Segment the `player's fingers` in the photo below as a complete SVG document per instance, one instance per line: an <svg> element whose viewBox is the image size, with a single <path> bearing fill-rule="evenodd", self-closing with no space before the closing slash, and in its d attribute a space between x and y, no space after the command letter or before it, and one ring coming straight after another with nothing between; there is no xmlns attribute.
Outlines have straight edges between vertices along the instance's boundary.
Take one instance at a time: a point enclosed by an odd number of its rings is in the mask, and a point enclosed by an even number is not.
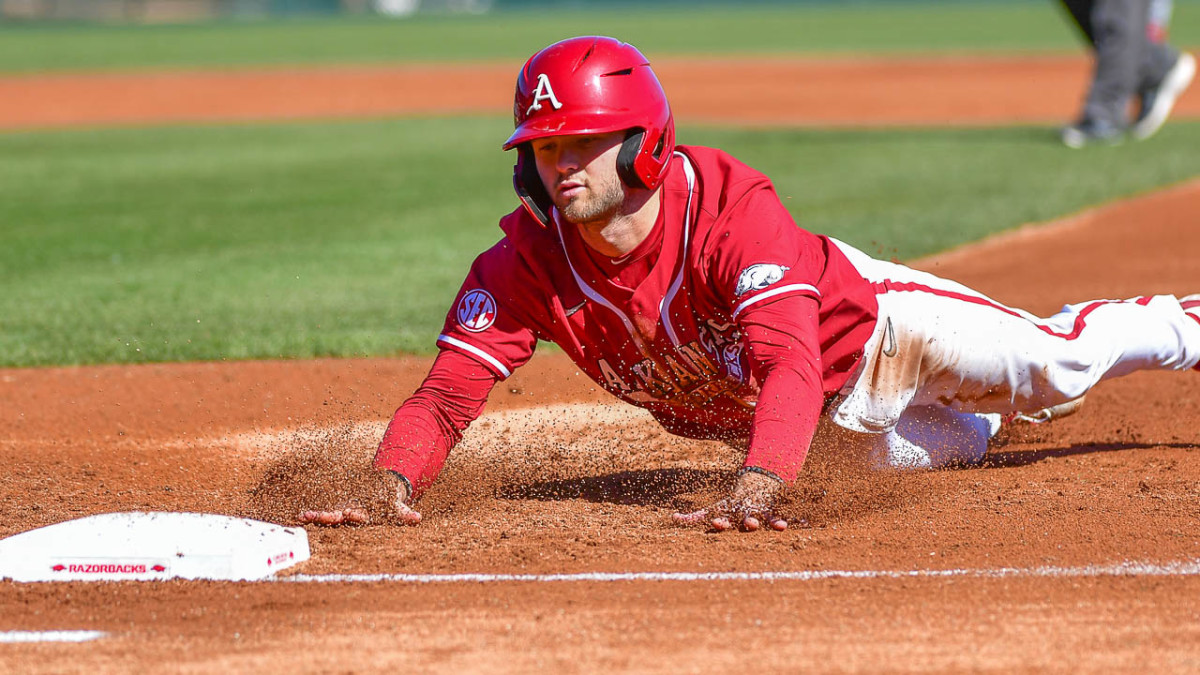
<svg viewBox="0 0 1200 675"><path fill-rule="evenodd" d="M709 521L713 529L720 532L727 531L733 528L733 522L727 517L722 516L718 517L714 517Z"/></svg>
<svg viewBox="0 0 1200 675"><path fill-rule="evenodd" d="M401 503L396 503L396 517L399 522L406 525L416 525L420 523L422 519L422 515L418 512L405 504Z"/></svg>
<svg viewBox="0 0 1200 675"><path fill-rule="evenodd" d="M689 526L701 523L707 522L708 518L708 512L706 508L698 511L687 513L676 512L672 516L672 520L674 524L682 526Z"/></svg>
<svg viewBox="0 0 1200 675"><path fill-rule="evenodd" d="M341 524L345 517L344 511L324 511L308 510L299 514L299 518L300 522L305 524L328 525L336 525Z"/></svg>
<svg viewBox="0 0 1200 675"><path fill-rule="evenodd" d="M788 525L786 520L777 516L771 512L771 510L759 507L750 507L740 513L739 517L742 530L749 532L757 531L766 527L776 531L781 531L786 529Z"/></svg>
<svg viewBox="0 0 1200 675"><path fill-rule="evenodd" d="M349 525L363 525L369 523L369 515L365 509L351 507L342 510L342 523Z"/></svg>

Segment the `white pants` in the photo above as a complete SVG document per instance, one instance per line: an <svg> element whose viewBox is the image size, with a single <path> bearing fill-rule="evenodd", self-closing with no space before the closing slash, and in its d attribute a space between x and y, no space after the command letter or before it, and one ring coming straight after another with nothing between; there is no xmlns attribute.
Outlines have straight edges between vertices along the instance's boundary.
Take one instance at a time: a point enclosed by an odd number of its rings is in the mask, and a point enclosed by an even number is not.
<svg viewBox="0 0 1200 675"><path fill-rule="evenodd" d="M1167 295L1122 300L1100 300L1065 306L1057 315L1044 319L1005 306L965 286L897 264L876 260L841 242L836 242L862 275L878 287L879 319L875 330L866 345L860 370L842 391L843 397L830 411L838 426L861 434L877 465L900 467L927 467L981 459L1002 414L1033 412L1083 397L1098 382L1145 369L1186 370L1200 364L1200 323L1185 315L1176 297Z"/></svg>

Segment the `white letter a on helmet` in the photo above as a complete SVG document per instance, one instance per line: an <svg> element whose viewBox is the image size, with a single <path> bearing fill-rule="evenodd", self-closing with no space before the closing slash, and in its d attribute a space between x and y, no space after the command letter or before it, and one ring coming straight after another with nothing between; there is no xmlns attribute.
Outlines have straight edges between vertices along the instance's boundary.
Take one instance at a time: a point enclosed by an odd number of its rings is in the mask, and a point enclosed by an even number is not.
<svg viewBox="0 0 1200 675"><path fill-rule="evenodd" d="M562 109L562 104L558 101L554 93L547 75L543 73L538 75L538 82L533 94L533 102L526 112L527 116L530 112L542 110L541 102L548 100L555 109Z"/></svg>

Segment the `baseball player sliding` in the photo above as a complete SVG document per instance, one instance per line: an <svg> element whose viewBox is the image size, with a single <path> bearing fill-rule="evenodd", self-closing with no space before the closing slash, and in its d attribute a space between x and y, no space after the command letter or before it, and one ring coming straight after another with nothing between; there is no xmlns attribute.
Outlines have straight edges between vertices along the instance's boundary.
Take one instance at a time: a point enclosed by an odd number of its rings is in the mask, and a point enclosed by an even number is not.
<svg viewBox="0 0 1200 675"><path fill-rule="evenodd" d="M671 433L698 439L720 439L746 448L746 458L729 497L696 512L675 514L674 522L730 530L785 529L788 523L772 510L781 489L797 479L821 415L829 414L845 439L840 447L862 453L879 467L920 468L980 460L1005 415L1041 415L1052 406L1070 407L1100 381L1143 369L1191 370L1200 364L1200 296L1160 296L1075 303L1047 320L1004 306L965 286L899 265L874 259L839 241L798 228L765 176L718 149L675 145L672 110L646 58L634 47L606 37L578 37L554 44L533 55L518 75L514 109L516 130L503 146L518 151L513 183L523 205L499 221L505 237L475 260L438 338L439 354L422 386L397 410L378 448L374 465L395 480L394 512L371 514L358 508L303 512L302 521L320 524L362 523L374 516L416 525L422 517L411 505L435 480L466 426L480 414L491 388L529 360L539 339L557 343L587 376L621 400L646 409Z"/></svg>

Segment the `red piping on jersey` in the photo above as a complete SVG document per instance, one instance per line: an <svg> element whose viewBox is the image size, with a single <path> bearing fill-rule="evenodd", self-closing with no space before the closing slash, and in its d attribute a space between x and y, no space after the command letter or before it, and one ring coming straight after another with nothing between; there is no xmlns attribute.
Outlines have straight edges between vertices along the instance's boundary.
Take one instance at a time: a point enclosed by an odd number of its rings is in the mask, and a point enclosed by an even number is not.
<svg viewBox="0 0 1200 675"><path fill-rule="evenodd" d="M877 292L923 292L992 308L1010 315L1029 321L1028 317L1012 309L985 298L932 287L918 283L886 281L873 283ZM1030 321L1035 326L1050 336L1071 340L1076 340L1086 326L1086 317L1101 306L1129 302L1124 300L1100 300L1089 304L1078 312L1071 331L1067 333L1060 333L1047 326ZM1151 297L1141 297L1136 300L1137 304L1144 305L1150 303Z"/></svg>
<svg viewBox="0 0 1200 675"><path fill-rule="evenodd" d="M1187 316L1200 324L1200 312L1194 313L1190 310L1196 309L1200 309L1200 300L1190 300L1188 301L1179 303ZM1200 373L1200 363L1198 363L1193 369Z"/></svg>
<svg viewBox="0 0 1200 675"><path fill-rule="evenodd" d="M1193 308L1200 308L1200 302L1190 302L1186 303L1181 303L1181 305L1185 310L1189 310ZM1189 311L1185 311L1185 315L1197 322L1197 324L1200 324L1200 313L1193 313ZM1200 362L1193 369L1200 372Z"/></svg>

